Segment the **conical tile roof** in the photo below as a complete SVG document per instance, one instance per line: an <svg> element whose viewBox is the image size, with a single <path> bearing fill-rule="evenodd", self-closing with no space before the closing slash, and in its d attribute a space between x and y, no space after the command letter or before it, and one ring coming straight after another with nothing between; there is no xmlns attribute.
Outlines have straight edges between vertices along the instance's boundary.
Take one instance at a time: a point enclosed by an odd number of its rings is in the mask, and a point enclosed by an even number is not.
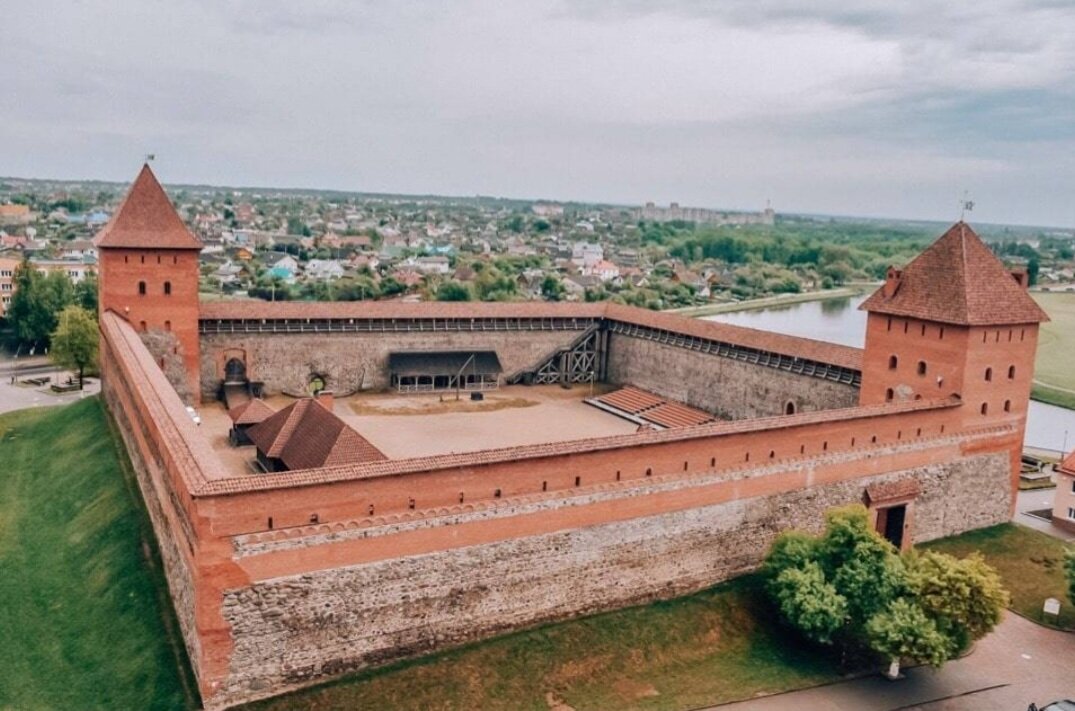
<svg viewBox="0 0 1075 711"><path fill-rule="evenodd" d="M202 244L185 226L168 197L149 166L145 164L116 213L94 238L94 243L100 248L151 248L174 249L202 249Z"/></svg>
<svg viewBox="0 0 1075 711"><path fill-rule="evenodd" d="M884 286L868 298L859 308L867 311L938 322L968 326L1021 324L1048 321L1048 317L1011 273L966 223L959 221L903 269L888 296Z"/></svg>

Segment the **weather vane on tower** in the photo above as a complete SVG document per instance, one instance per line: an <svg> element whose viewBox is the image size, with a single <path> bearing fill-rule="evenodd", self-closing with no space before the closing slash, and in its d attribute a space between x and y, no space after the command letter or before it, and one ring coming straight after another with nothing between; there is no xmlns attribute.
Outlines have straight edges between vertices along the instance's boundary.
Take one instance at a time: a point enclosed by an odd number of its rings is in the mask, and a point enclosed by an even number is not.
<svg viewBox="0 0 1075 711"><path fill-rule="evenodd" d="M965 213L973 210L975 204L974 201L968 199L968 191L965 190L962 198L960 202L961 213L960 217L960 221L964 221Z"/></svg>

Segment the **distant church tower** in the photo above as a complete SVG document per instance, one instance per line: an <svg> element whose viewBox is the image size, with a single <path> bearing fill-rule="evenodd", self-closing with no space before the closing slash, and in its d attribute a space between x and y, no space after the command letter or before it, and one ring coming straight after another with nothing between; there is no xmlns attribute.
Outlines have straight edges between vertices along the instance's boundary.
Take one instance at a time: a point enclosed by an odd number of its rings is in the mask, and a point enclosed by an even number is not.
<svg viewBox="0 0 1075 711"><path fill-rule="evenodd" d="M199 306L198 295L200 241L187 229L147 163L142 169L115 215L93 240L99 250L99 307L102 312L110 310L123 317L157 347L151 349L161 364L177 363L185 374L189 400L197 401L200 391L198 329Z"/></svg>
<svg viewBox="0 0 1075 711"><path fill-rule="evenodd" d="M867 404L958 396L962 401L964 426L1010 422L1018 427L1018 442L1013 444L1013 467L1016 477L1031 387L1039 324L1049 319L1027 292L1027 275L1023 272L1009 272L969 226L960 220L902 270L889 268L885 284L859 307L868 312L860 404Z"/></svg>

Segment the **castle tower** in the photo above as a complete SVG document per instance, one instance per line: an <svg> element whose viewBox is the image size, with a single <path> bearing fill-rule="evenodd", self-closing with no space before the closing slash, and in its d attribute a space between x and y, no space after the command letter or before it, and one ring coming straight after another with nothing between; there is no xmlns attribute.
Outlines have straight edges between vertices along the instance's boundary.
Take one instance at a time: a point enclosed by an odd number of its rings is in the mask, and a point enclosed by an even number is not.
<svg viewBox="0 0 1075 711"><path fill-rule="evenodd" d="M203 245L185 226L160 184L147 164L142 169L116 213L94 239L99 251L99 307L102 312L110 310L122 316L144 335L150 349L177 386L177 390L190 401L197 401L199 392L198 301L199 255Z"/></svg>
<svg viewBox="0 0 1075 711"><path fill-rule="evenodd" d="M960 220L902 270L889 268L885 284L859 307L868 312L860 405L957 396L962 400L962 422L967 427L1009 422L1017 426L1018 442L1012 442L1013 476L1017 477L1032 378L1039 324L1049 319L1028 293L1026 272L1009 272L969 226Z"/></svg>

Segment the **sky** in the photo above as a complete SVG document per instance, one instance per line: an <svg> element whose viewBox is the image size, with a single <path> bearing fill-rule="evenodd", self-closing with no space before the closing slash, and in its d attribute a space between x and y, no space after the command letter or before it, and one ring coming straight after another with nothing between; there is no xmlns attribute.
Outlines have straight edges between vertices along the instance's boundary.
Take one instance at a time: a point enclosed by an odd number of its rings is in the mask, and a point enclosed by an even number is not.
<svg viewBox="0 0 1075 711"><path fill-rule="evenodd" d="M761 210L769 199L777 211L945 220L957 219L964 190L976 204L971 220L1075 227L1075 4L1069 0L811 0L596 0L558 1L168 0L0 0L0 176L132 180L145 154L156 154L154 168L163 182L643 203Z"/></svg>

